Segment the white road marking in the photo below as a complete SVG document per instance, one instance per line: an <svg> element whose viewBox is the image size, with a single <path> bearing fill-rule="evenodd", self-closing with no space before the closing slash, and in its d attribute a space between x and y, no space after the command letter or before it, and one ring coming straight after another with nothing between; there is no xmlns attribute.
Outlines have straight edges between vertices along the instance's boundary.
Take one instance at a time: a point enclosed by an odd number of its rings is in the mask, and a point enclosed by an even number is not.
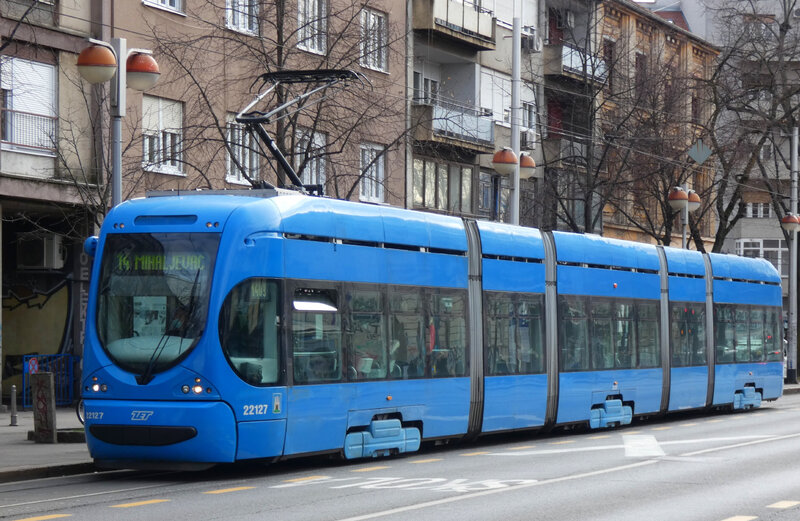
<svg viewBox="0 0 800 521"><path fill-rule="evenodd" d="M623 439L626 457L640 458L647 457L664 457L665 453L654 436L650 435L623 435Z"/></svg>

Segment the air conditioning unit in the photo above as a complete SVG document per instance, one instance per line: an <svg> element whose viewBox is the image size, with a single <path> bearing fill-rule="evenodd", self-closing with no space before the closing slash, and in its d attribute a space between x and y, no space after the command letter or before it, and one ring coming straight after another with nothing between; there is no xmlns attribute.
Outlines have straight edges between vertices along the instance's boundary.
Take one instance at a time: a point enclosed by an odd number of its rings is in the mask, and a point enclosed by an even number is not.
<svg viewBox="0 0 800 521"><path fill-rule="evenodd" d="M20 236L17 240L17 269L61 269L64 265L65 254L63 244L63 236L53 233L42 235Z"/></svg>
<svg viewBox="0 0 800 521"><path fill-rule="evenodd" d="M536 53L541 52L542 44L542 39L535 34L525 34L522 36L521 45L523 51L529 53Z"/></svg>
<svg viewBox="0 0 800 521"><path fill-rule="evenodd" d="M535 131L531 130L524 130L520 132L520 150L534 150L536 146L536 135Z"/></svg>

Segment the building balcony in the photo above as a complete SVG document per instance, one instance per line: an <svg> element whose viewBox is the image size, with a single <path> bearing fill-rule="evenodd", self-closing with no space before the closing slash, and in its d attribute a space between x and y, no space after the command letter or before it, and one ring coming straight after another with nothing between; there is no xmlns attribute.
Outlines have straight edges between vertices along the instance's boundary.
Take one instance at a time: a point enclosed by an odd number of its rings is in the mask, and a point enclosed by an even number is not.
<svg viewBox="0 0 800 521"><path fill-rule="evenodd" d="M462 2L453 0L413 0L413 30L434 33L467 45L478 51L495 49L495 22L492 12L466 0Z"/></svg>
<svg viewBox="0 0 800 521"><path fill-rule="evenodd" d="M480 110L461 107L441 101L424 102L418 100L414 102L412 113L415 140L432 144L443 144L462 149L470 153L491 153L494 148L494 124L490 116L483 114Z"/></svg>
<svg viewBox="0 0 800 521"><path fill-rule="evenodd" d="M574 170L578 169L586 170L589 151L589 143L590 139L588 136L581 138L569 138L552 136L543 140L543 156L546 167ZM601 160L602 149L596 146L592 151L594 158L593 170L598 171L598 164Z"/></svg>
<svg viewBox="0 0 800 521"><path fill-rule="evenodd" d="M580 81L589 81L601 84L605 82L607 71L605 62L601 59L588 53L584 50L573 47L565 43L545 45L543 54L544 72L545 76L555 76L566 77Z"/></svg>

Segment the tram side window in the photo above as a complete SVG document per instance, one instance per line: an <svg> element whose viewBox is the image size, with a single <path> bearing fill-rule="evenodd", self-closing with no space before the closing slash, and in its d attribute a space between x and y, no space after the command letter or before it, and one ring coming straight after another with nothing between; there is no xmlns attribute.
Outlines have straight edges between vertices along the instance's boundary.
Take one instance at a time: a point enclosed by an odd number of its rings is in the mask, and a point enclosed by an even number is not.
<svg viewBox="0 0 800 521"><path fill-rule="evenodd" d="M645 368L660 366L659 321L659 304L655 302L639 301L637 307L637 324L638 352L639 360L638 367Z"/></svg>
<svg viewBox="0 0 800 521"><path fill-rule="evenodd" d="M338 300L338 292L333 289L311 288L304 287L295 289L292 298L292 318L291 343L293 350L293 373L295 383L315 383L339 381L342 377L342 349L341 316Z"/></svg>
<svg viewBox="0 0 800 521"><path fill-rule="evenodd" d="M614 346L612 342L612 304L609 300L603 299L590 299L591 308L590 339L592 358L592 369L609 369L614 367Z"/></svg>
<svg viewBox="0 0 800 521"><path fill-rule="evenodd" d="M766 309L765 314L765 349L767 361L783 361L783 346L781 321L782 321L780 308L771 307Z"/></svg>
<svg viewBox="0 0 800 521"><path fill-rule="evenodd" d="M541 373L543 369L543 337L542 296L495 294L488 293L486 302L487 374L493 375Z"/></svg>
<svg viewBox="0 0 800 521"><path fill-rule="evenodd" d="M428 322L426 334L426 347L429 358L428 367L428 374L433 377L454 376L463 376L466 372L466 348L467 342L466 319L466 299L463 293L448 293L437 291L429 295L429 307Z"/></svg>
<svg viewBox="0 0 800 521"><path fill-rule="evenodd" d="M559 301L559 332L560 362L562 371L576 371L589 369L588 342L588 324L586 312L586 301L585 297L567 296L560 296Z"/></svg>
<svg viewBox="0 0 800 521"><path fill-rule="evenodd" d="M246 280L234 287L226 298L220 314L219 325L220 340L223 352L238 376L248 383L254 385L275 384L279 376L278 351L278 325L280 297L277 282L265 279L258 278Z"/></svg>
<svg viewBox="0 0 800 521"><path fill-rule="evenodd" d="M635 322L634 305L632 302L616 302L614 306L614 346L615 350L614 367L619 368L635 368L636 362Z"/></svg>
<svg viewBox="0 0 800 521"><path fill-rule="evenodd" d="M734 320L735 306L723 304L719 304L715 306L715 341L716 363L730 363L734 361L735 338L735 324Z"/></svg>
<svg viewBox="0 0 800 521"><path fill-rule="evenodd" d="M387 358L385 317L383 311L383 293L379 290L365 290L353 289L347 293L347 301L349 305L348 344L348 380L377 379L386 378L388 369Z"/></svg>
<svg viewBox="0 0 800 521"><path fill-rule="evenodd" d="M764 328L765 330L764 317L765 313L763 308L753 307L750 311L750 325L749 329L750 353L750 360L753 362L760 362L764 360Z"/></svg>
<svg viewBox="0 0 800 521"><path fill-rule="evenodd" d="M671 303L671 331L670 336L671 342L672 364L676 367L707 365L705 333L705 305L697 303Z"/></svg>
<svg viewBox="0 0 800 521"><path fill-rule="evenodd" d="M735 320L735 358L736 362L749 362L751 359L751 355L748 342L749 319L747 307L743 306L735 306L734 316Z"/></svg>
<svg viewBox="0 0 800 521"><path fill-rule="evenodd" d="M424 332L425 328L423 323L424 313L420 291L415 289L395 288L389 288L390 329L389 370L392 377L405 379L410 378L420 378L425 376L425 362L424 357L425 349Z"/></svg>

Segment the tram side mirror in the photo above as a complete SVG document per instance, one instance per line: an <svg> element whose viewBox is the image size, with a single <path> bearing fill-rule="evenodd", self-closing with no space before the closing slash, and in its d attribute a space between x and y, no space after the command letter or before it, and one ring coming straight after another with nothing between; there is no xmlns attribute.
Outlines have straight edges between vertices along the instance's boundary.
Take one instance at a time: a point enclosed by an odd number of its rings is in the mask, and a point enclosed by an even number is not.
<svg viewBox="0 0 800 521"><path fill-rule="evenodd" d="M85 253L89 256L93 258L95 256L99 239L97 236L91 236L84 241L83 248Z"/></svg>

